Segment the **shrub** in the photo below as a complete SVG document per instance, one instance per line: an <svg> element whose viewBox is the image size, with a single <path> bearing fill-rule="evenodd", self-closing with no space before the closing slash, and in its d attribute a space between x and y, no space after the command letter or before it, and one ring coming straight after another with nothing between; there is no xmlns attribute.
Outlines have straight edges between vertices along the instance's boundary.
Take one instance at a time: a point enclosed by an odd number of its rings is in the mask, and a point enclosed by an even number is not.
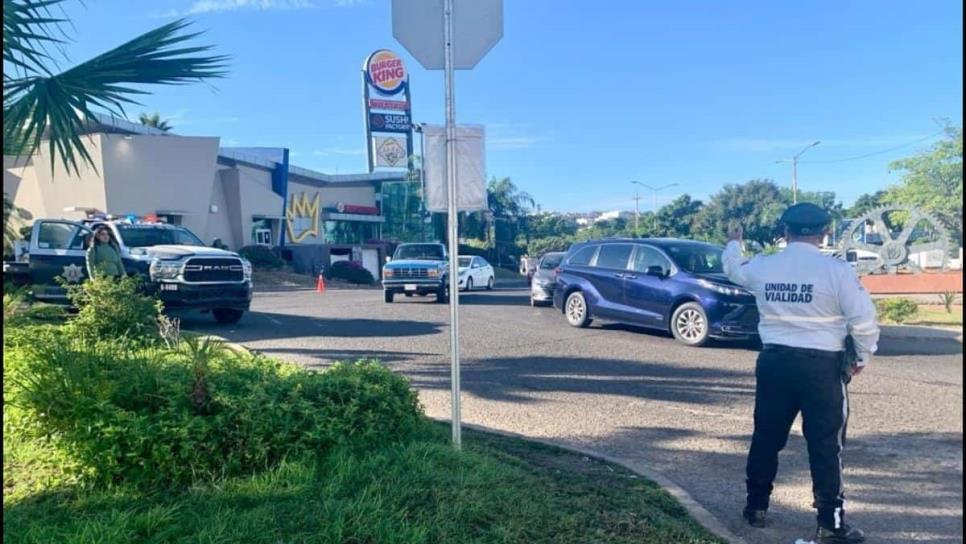
<svg viewBox="0 0 966 544"><path fill-rule="evenodd" d="M327 268L325 273L325 277L331 279L341 279L356 284L372 284L375 280L372 274L357 261L337 261Z"/></svg>
<svg viewBox="0 0 966 544"><path fill-rule="evenodd" d="M30 301L26 288L12 288L4 290L3 299L3 327L5 332L9 327L21 326L33 322L53 322L63 320L66 315L62 307L44 304L35 304Z"/></svg>
<svg viewBox="0 0 966 544"><path fill-rule="evenodd" d="M946 291L939 295L941 303L942 303L947 313L952 313L952 306L957 302L958 294L954 292Z"/></svg>
<svg viewBox="0 0 966 544"><path fill-rule="evenodd" d="M76 316L69 324L68 332L77 338L87 342L112 341L125 338L138 343L150 343L158 340L158 319L161 315L162 307L160 300L144 293L139 279L135 277L114 278L102 277L88 280L81 284L67 286L70 302L79 310Z"/></svg>
<svg viewBox="0 0 966 544"><path fill-rule="evenodd" d="M278 256L271 248L260 245L250 245L242 248L238 251L239 255L246 259L252 264L253 268L260 269L267 269L272 270L284 267L285 261Z"/></svg>
<svg viewBox="0 0 966 544"><path fill-rule="evenodd" d="M881 318L900 324L907 322L918 313L918 304L913 300L902 298L888 298L886 299L879 299L875 301L878 313Z"/></svg>
<svg viewBox="0 0 966 544"><path fill-rule="evenodd" d="M340 364L320 374L258 356L236 354L213 340L189 340L173 350L154 348L120 350L108 344L85 344L63 333L63 329L48 327L5 338L4 402L16 407L17 421L8 428L25 437L49 436L75 467L75 476L100 485L131 484L145 489L188 485L267 468L286 458L341 445L363 447L386 444L409 437L424 422L417 398L405 379L372 361Z"/></svg>

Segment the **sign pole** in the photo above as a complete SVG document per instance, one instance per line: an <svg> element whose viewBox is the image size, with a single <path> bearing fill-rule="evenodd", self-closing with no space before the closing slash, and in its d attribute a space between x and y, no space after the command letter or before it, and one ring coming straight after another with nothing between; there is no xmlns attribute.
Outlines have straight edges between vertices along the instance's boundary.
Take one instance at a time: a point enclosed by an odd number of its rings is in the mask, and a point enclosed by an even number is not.
<svg viewBox="0 0 966 544"><path fill-rule="evenodd" d="M454 448L461 451L461 424L460 385L458 287L458 219L456 190L457 186L456 141L454 87L454 73L452 43L453 37L453 0L444 0L443 12L445 61L444 70L447 166L448 229L450 302L451 326L450 330L451 352L452 438Z"/></svg>
<svg viewBox="0 0 966 544"><path fill-rule="evenodd" d="M361 72L363 91L363 113L365 125L365 134L368 163L368 172L371 173L375 170L375 162L369 114L370 112L369 101L370 95L369 90L369 86L367 78L367 70L363 69Z"/></svg>
<svg viewBox="0 0 966 544"><path fill-rule="evenodd" d="M448 230L449 274L452 405L452 436L454 449L461 450L459 331L458 222L457 173L457 149L454 96L454 69L472 69L483 56L503 37L503 15L502 0L392 0L393 35L428 70L444 70L445 94L446 174ZM454 14L454 4L459 4L460 14ZM455 39L460 39L460 47L454 51Z"/></svg>

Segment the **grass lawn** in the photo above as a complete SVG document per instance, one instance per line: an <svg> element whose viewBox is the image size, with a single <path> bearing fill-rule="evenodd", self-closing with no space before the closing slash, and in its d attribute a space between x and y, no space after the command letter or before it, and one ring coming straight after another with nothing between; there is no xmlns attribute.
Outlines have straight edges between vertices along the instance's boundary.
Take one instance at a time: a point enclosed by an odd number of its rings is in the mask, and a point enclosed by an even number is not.
<svg viewBox="0 0 966 544"><path fill-rule="evenodd" d="M951 326L963 326L963 305L956 305L952 307L952 313L947 313L945 307L941 305L919 305L918 315L905 324L912 325Z"/></svg>
<svg viewBox="0 0 966 544"><path fill-rule="evenodd" d="M4 432L4 541L11 543L151 543L174 542L223 543L541 543L724 543L691 520L681 506L656 485L622 469L546 446L466 431L462 455L448 445L448 426L434 425L420 438L410 443L367 452L335 451L321 457L291 460L267 472L175 493L143 494L123 487L111 490L87 490L61 483L58 466L39 462L38 446L12 442Z"/></svg>

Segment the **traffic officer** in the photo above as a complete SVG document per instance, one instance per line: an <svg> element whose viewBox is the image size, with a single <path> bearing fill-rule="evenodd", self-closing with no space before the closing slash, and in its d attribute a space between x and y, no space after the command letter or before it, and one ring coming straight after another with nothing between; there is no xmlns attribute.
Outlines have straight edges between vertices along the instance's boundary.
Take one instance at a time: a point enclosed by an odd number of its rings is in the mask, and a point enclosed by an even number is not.
<svg viewBox="0 0 966 544"><path fill-rule="evenodd" d="M849 263L821 253L819 247L828 230L830 216L817 205L802 203L789 207L782 217L787 247L778 254L745 259L742 254L742 230L740 226L729 233L729 241L723 255L723 267L730 280L754 292L760 316L759 331L763 347L757 361L754 430L746 468L747 502L742 516L753 527L766 527L766 512L777 471L779 451L785 447L792 423L800 412L808 451L818 525L816 539L820 543L855 543L865 541L863 532L845 523L841 457L849 412L847 382L867 365L877 347L879 333L874 305ZM851 336L855 357L846 359L847 335Z"/></svg>

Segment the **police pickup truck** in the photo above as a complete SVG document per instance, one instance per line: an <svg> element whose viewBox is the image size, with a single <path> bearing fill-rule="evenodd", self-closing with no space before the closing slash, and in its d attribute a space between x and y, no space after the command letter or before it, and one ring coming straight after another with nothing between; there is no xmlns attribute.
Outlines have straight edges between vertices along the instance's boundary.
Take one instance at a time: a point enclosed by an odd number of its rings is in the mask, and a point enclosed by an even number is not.
<svg viewBox="0 0 966 544"><path fill-rule="evenodd" d="M383 283L385 303L392 303L396 294L424 296L434 294L438 303L447 303L449 295L447 252L444 244L434 243L407 243L398 246L389 262L383 268Z"/></svg>
<svg viewBox="0 0 966 544"><path fill-rule="evenodd" d="M93 228L106 224L119 244L126 272L143 278L147 291L158 296L167 309L194 309L212 313L217 323L237 323L249 308L252 296L251 264L236 253L206 246L195 234L182 227L130 217L122 218L103 216L80 221L54 220L38 220L33 224L26 250L15 262L4 262L4 276L6 281L28 286L34 299L56 303L67 303L66 291L60 282L79 283L87 277L86 250Z"/></svg>

